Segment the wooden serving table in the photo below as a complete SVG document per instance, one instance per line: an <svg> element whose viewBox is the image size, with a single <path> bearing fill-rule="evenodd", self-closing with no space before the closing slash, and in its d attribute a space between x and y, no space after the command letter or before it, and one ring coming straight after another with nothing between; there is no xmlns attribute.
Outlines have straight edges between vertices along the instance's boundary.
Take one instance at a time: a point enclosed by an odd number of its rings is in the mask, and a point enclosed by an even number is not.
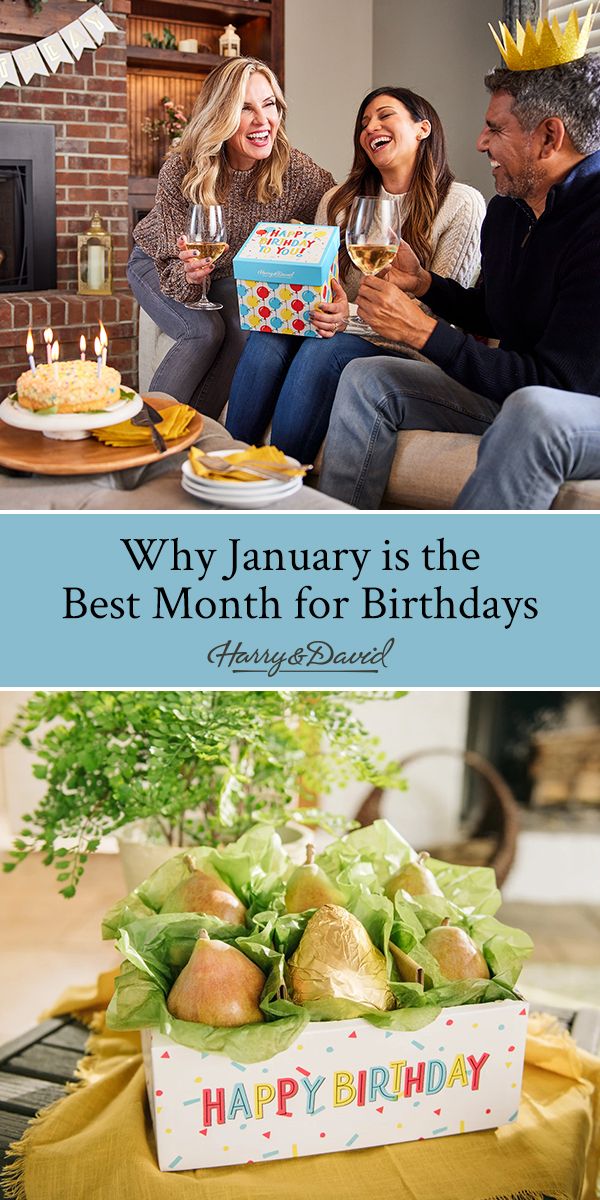
<svg viewBox="0 0 600 1200"><path fill-rule="evenodd" d="M53 474L46 460L43 470L23 472L7 464L7 458L0 453L0 511L57 510L151 510L218 511L216 507L188 494L181 486L181 466L186 456L181 450L193 443L206 452L242 448L246 444L232 439L221 424L204 415L201 429L172 445L168 454L158 456L152 447L137 448L136 460L127 462L116 457L131 454L130 450L113 450L110 465L100 472L98 455L109 449L94 441L69 443L47 442L50 447L61 446L61 462ZM267 511L354 511L351 507L304 484L296 493L264 506ZM77 473L68 447L80 447L87 464ZM160 406L156 394L150 394L152 405ZM45 460L55 452L43 448ZM22 432L13 428L8 431L11 436ZM28 457L29 467L36 466ZM29 444L26 453L32 455Z"/></svg>

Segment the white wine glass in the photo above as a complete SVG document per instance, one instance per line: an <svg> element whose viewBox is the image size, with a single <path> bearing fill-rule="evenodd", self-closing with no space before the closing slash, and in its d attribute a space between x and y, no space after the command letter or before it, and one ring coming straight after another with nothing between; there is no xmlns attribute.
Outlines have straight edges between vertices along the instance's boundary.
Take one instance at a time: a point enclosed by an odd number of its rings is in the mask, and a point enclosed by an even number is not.
<svg viewBox="0 0 600 1200"><path fill-rule="evenodd" d="M387 197L371 197L357 196L352 203L346 230L346 247L350 258L356 267L365 275L375 275L391 265L401 240L401 214L398 199ZM345 332L373 333L369 325L358 316L353 316L347 327Z"/></svg>
<svg viewBox="0 0 600 1200"><path fill-rule="evenodd" d="M225 221L221 206L192 204L189 209L187 226L185 236L187 249L197 251L199 258L216 262L227 248ZM187 303L185 307L207 311L223 308L222 303L210 301L207 296L208 274L202 280L202 294L198 301Z"/></svg>

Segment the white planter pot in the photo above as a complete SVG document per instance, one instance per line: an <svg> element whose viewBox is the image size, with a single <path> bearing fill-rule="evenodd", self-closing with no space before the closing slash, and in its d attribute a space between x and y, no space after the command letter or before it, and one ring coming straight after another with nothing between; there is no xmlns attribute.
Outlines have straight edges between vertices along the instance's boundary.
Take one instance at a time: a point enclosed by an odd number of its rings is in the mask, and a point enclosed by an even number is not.
<svg viewBox="0 0 600 1200"><path fill-rule="evenodd" d="M144 821L124 827L117 838L126 887L130 892L134 889L168 859L183 852L182 848L148 840ZM278 830L286 853L295 864L303 864L306 856L306 845L314 835L306 828L290 822Z"/></svg>
<svg viewBox="0 0 600 1200"><path fill-rule="evenodd" d="M299 825L289 821L285 826L279 827L278 832L282 841L283 847L288 856L296 865L300 865L304 863L306 859L306 847L309 842L314 841L314 832L304 826Z"/></svg>
<svg viewBox="0 0 600 1200"><path fill-rule="evenodd" d="M182 852L182 848L164 843L149 841L144 826L144 822L128 825L117 835L117 839L125 882L128 892L132 891L168 859Z"/></svg>

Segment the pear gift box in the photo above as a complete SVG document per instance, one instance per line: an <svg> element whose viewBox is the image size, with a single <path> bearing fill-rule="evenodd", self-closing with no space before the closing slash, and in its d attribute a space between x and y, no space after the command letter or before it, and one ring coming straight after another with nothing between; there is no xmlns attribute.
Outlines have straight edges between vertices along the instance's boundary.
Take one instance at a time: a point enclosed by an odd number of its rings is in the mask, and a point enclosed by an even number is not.
<svg viewBox="0 0 600 1200"><path fill-rule="evenodd" d="M459 1134L498 1126L517 1119L527 1024L527 1004L508 1000L496 1003L449 1007L419 1032L381 1030L361 1019L310 1023L285 1051L253 1064L240 1063L221 1054L193 1051L154 1029L142 1031L148 1093L160 1169L170 1171L272 1160Z"/></svg>
<svg viewBox="0 0 600 1200"><path fill-rule="evenodd" d="M500 901L492 870L458 867L430 859L425 863L387 822L379 821L330 844L315 862L310 849L305 866L295 867L284 854L276 832L256 826L236 842L219 848L200 847L167 862L107 914L102 932L115 940L125 958L107 1018L113 1028L142 1030L149 1098L161 1170L178 1170L284 1158L456 1134L497 1126L517 1118L527 1023L527 1005L514 987L531 942L524 932L504 925L494 917Z"/></svg>

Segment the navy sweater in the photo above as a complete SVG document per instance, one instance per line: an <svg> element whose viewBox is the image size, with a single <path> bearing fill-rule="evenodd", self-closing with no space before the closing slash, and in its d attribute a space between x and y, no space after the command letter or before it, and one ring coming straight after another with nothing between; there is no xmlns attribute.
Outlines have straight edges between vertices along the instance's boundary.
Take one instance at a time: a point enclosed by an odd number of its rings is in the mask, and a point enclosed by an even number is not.
<svg viewBox="0 0 600 1200"><path fill-rule="evenodd" d="M600 396L600 150L581 161L562 182L549 191L544 213L538 219L524 201L498 196L491 199L481 233L482 273L478 286L469 289L433 274L431 287L422 299L440 319L422 352L453 378L470 389L500 403L515 389L534 384ZM499 348L493 348L475 339L472 334L499 339Z"/></svg>

